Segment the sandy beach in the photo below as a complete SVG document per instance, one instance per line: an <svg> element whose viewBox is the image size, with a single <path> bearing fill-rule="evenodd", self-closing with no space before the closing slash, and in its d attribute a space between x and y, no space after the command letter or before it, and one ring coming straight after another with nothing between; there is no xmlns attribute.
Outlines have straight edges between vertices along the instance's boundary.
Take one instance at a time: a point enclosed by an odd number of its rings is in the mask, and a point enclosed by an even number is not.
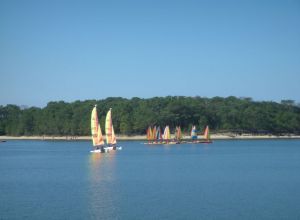
<svg viewBox="0 0 300 220"><path fill-rule="evenodd" d="M252 140L259 139L300 139L300 135L292 135L294 134L277 136L275 135L256 135L244 134L240 135L230 134L212 134L211 137L212 140L245 140L250 139L248 140L254 139ZM91 140L91 136L0 136L0 140L65 140L69 141L84 140ZM117 140L123 141L128 140L147 140L145 135L137 135L135 136L117 136ZM191 138L188 136L184 136L182 139L187 140ZM203 136L198 136L198 139L203 139Z"/></svg>

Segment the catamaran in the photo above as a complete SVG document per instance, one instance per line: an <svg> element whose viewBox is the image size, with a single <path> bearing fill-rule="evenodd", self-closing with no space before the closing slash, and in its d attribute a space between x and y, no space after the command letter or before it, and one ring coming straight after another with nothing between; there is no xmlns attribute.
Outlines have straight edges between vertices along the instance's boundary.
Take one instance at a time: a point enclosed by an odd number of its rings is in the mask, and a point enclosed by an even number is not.
<svg viewBox="0 0 300 220"><path fill-rule="evenodd" d="M108 112L106 118L106 122L105 126L106 132L106 141L107 145L105 145L102 134L100 124L98 120L97 109L97 108L96 104L92 111L91 118L91 129L93 145L95 149L89 152L94 153L103 153L108 152L111 150L120 150L123 148L121 147L117 147L117 143L116 138L113 127L111 117L111 108Z"/></svg>
<svg viewBox="0 0 300 220"><path fill-rule="evenodd" d="M123 147L117 146L117 142L116 137L114 131L112 120L111 108L110 108L106 116L105 124L106 140L106 145L107 143L106 149L111 150L121 150L122 148Z"/></svg>

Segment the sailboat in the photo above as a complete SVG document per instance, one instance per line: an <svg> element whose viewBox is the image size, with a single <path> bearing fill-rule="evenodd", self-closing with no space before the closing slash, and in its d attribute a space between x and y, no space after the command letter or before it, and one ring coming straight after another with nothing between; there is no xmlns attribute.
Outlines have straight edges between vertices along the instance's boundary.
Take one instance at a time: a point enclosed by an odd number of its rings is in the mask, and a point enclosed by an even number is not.
<svg viewBox="0 0 300 220"><path fill-rule="evenodd" d="M164 130L163 137L162 135L165 144L169 144L170 142L171 137L170 132L169 126L167 125Z"/></svg>
<svg viewBox="0 0 300 220"><path fill-rule="evenodd" d="M152 144L153 138L153 134L151 126L149 126L147 130L147 136L148 144Z"/></svg>
<svg viewBox="0 0 300 220"><path fill-rule="evenodd" d="M118 148L117 143L116 137L114 131L112 120L111 111L112 110L111 107L107 113L105 123L106 142L107 146L106 147L107 150L120 150L123 148L119 146Z"/></svg>
<svg viewBox="0 0 300 220"><path fill-rule="evenodd" d="M158 145L159 142L162 143L162 135L161 130L159 125L156 130L155 138L153 139L155 139L155 143L157 143Z"/></svg>
<svg viewBox="0 0 300 220"><path fill-rule="evenodd" d="M103 135L102 134L100 124L98 120L97 109L97 105L95 105L92 111L91 116L91 128L92 140L94 148L95 149L90 152L94 153L98 153L105 152L104 145Z"/></svg>
<svg viewBox="0 0 300 220"><path fill-rule="evenodd" d="M181 128L180 126L176 126L175 133L175 141L178 145L180 143L182 139L182 135Z"/></svg>
<svg viewBox="0 0 300 220"><path fill-rule="evenodd" d="M196 133L196 129L194 125L191 132L192 142L187 142L190 143L194 143L192 144L199 143L212 143L212 139L211 141L209 131L209 126L206 126L204 133L204 139L198 140L197 139Z"/></svg>
<svg viewBox="0 0 300 220"><path fill-rule="evenodd" d="M192 126L191 135L192 142L197 142L197 137L198 139L197 135L196 126L194 126L196 125Z"/></svg>
<svg viewBox="0 0 300 220"><path fill-rule="evenodd" d="M209 126L206 126L204 133L204 141L201 141L201 143L212 143L210 136L209 130Z"/></svg>
<svg viewBox="0 0 300 220"><path fill-rule="evenodd" d="M156 127L155 125L153 128L153 130L151 126L149 126L147 130L147 138L148 142L143 144L156 145L164 144L163 141L163 136L161 132L160 126Z"/></svg>

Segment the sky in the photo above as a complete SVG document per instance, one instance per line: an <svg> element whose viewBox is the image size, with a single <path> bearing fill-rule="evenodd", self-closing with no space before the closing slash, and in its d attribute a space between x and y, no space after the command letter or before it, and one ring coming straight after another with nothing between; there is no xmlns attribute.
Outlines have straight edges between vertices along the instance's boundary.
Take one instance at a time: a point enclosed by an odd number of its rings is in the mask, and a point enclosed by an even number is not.
<svg viewBox="0 0 300 220"><path fill-rule="evenodd" d="M10 104L43 107L50 101L61 101L72 102L77 100L102 99L109 97L119 97L130 98L134 97L147 98L158 96L198 96L211 98L216 96L225 97L229 96L250 97L258 101L279 101L286 98L300 102L300 0L280 0L234 0L135 0L106 1L76 0L0 0L0 105Z"/></svg>

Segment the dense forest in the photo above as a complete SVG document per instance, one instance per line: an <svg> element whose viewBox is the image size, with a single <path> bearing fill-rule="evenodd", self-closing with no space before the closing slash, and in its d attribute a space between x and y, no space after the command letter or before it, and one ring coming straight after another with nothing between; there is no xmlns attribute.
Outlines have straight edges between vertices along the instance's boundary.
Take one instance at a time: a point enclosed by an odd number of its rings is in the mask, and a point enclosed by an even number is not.
<svg viewBox="0 0 300 220"><path fill-rule="evenodd" d="M112 115L115 132L118 134L127 135L145 134L146 130L149 125L158 125L162 127L169 125L172 132L176 125L180 125L185 132L189 131L192 125L196 125L200 131L208 124L213 132L225 132L248 133L257 134L261 133L276 134L300 134L300 107L296 105L293 100L285 100L280 103L272 102L258 102L254 101L250 98L243 98L229 97L225 98L217 97L211 98L193 97L169 96L167 97L156 97L148 99L134 98L130 99L120 98L108 98L101 100L76 101L71 103L67 103L63 101L55 102L49 102L46 107L42 108L33 107L27 108L21 108L15 105L0 106L0 135L10 135L14 136L25 135L53 135L57 136L70 135L76 136L83 135L90 135L90 119L93 106L97 103L99 120L103 131L105 117L108 110L112 107Z"/></svg>

